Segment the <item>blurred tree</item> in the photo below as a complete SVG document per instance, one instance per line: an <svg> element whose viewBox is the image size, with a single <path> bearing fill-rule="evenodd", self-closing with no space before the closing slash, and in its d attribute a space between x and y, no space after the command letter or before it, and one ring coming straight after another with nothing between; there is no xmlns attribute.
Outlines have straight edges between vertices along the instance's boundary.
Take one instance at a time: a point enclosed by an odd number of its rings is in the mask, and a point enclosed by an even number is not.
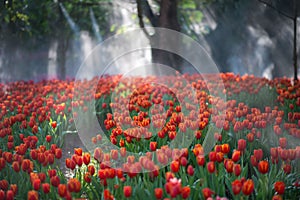
<svg viewBox="0 0 300 200"><path fill-rule="evenodd" d="M157 27L166 28L186 33L190 35L195 38L197 38L197 34L194 26L195 22L200 22L202 18L202 14L199 8L211 2L213 0L203 0L199 1L195 0L156 0L152 1L144 0L136 0L137 10L139 21L139 25L144 31L152 46L154 41L159 44L154 45L159 47L163 45L165 39L163 35L159 35L155 34L150 35L145 27L145 22L149 22L150 26ZM160 49L152 48L152 60L154 63L158 63L167 65L177 69L180 71L182 65L183 59L177 55ZM153 8L158 7L155 13ZM146 17L147 21L143 18ZM177 43L174 41L174 45ZM181 48L177 47L173 46L176 48Z"/></svg>
<svg viewBox="0 0 300 200"><path fill-rule="evenodd" d="M70 46L70 40L72 37L76 37L76 33L70 27L65 16L63 15L62 6L69 15L69 16L74 19L81 30L86 30L91 33L93 26L90 17L90 8L94 8L94 16L102 31L101 33L108 32L107 27L107 14L111 8L110 1L108 0L63 0L44 0L42 4L39 0L26 0L18 1L8 0L3 2L0 7L0 51L2 48L3 54L3 65L9 69L13 69L14 68L13 64L14 56L12 52L16 52L16 50L22 46L26 49L34 49L39 45L50 46L53 42L57 42L57 73L60 78L64 79L66 76L66 53Z"/></svg>
<svg viewBox="0 0 300 200"><path fill-rule="evenodd" d="M300 1L298 0L291 0L287 1L283 0L258 0L258 1L275 10L282 15L292 20L293 22L293 37L294 35L293 42L293 51L294 79L296 81L298 81L298 73L297 54L297 19L300 15Z"/></svg>

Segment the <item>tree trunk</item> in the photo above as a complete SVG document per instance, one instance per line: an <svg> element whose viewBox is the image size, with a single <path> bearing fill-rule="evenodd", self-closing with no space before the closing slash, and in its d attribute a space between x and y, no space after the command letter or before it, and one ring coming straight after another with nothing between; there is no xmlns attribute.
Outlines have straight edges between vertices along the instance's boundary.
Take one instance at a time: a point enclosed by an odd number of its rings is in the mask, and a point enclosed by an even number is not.
<svg viewBox="0 0 300 200"><path fill-rule="evenodd" d="M58 45L57 48L57 58L56 62L57 64L56 69L57 77L62 80L64 80L66 77L66 57L68 46L68 36L67 36L65 31L64 20L62 11L58 5L59 20L58 21L58 31L59 29L57 36Z"/></svg>
<svg viewBox="0 0 300 200"><path fill-rule="evenodd" d="M297 18L298 14L297 11L298 13L297 7L298 7L296 3L296 0L294 0L294 20L293 18L294 32L293 52L294 70L294 80L297 81L298 81L298 75L297 58Z"/></svg>
<svg viewBox="0 0 300 200"><path fill-rule="evenodd" d="M59 79L64 80L66 77L66 61L67 45L68 47L66 40L67 40L64 36L60 36L62 37L58 38L57 56L57 75Z"/></svg>
<svg viewBox="0 0 300 200"><path fill-rule="evenodd" d="M180 31L180 25L178 21L177 8L177 0L161 0L160 5L160 14L158 20L158 27L166 28L171 29L176 31ZM151 49L152 53L152 62L155 63L159 63L171 67L180 71L181 71L181 67L182 61L181 57L175 54L159 49L153 48ZM154 41L155 42L158 42L158 46L162 48L165 43L165 36L167 35L160 35L156 34L150 42L152 45ZM179 41L173 41L174 43L172 44L177 44L175 43ZM176 48L180 48L178 45Z"/></svg>
<svg viewBox="0 0 300 200"><path fill-rule="evenodd" d="M298 77L297 73L298 75L297 59L297 17L295 17L294 20L294 45L293 43L294 47L293 53L294 69L294 80L297 81L298 81Z"/></svg>

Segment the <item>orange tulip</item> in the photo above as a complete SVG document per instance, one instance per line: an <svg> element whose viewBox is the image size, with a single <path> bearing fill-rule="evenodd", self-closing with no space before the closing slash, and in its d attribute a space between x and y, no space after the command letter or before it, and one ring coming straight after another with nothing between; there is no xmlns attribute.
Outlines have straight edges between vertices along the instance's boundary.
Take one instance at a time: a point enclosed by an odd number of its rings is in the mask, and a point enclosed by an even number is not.
<svg viewBox="0 0 300 200"><path fill-rule="evenodd" d="M28 191L27 196L27 200L38 200L39 198L39 196L37 191L31 190L32 191Z"/></svg>
<svg viewBox="0 0 300 200"><path fill-rule="evenodd" d="M59 196L63 198L64 197L66 196L67 192L67 186L64 184L59 184L58 187L58 192Z"/></svg>
<svg viewBox="0 0 300 200"><path fill-rule="evenodd" d="M237 162L239 161L241 154L241 152L239 151L234 151L232 155L232 161Z"/></svg>
<svg viewBox="0 0 300 200"><path fill-rule="evenodd" d="M230 148L229 144L222 144L222 153L226 154L229 153L230 149Z"/></svg>

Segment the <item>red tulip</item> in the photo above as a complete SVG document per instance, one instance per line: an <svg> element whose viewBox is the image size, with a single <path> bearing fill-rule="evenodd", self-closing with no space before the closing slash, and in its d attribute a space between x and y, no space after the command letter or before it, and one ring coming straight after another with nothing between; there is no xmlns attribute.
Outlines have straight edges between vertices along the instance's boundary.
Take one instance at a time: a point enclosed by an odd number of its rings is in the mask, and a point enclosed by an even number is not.
<svg viewBox="0 0 300 200"><path fill-rule="evenodd" d="M209 188L204 188L203 190L202 188L202 193L205 199L207 199L211 197L213 196L211 195L215 193Z"/></svg>
<svg viewBox="0 0 300 200"><path fill-rule="evenodd" d="M15 161L12 163L12 167L15 172L19 172L20 170L20 166L19 162Z"/></svg>
<svg viewBox="0 0 300 200"><path fill-rule="evenodd" d="M280 138L279 139L279 143L280 147L284 149L285 147L286 149L287 143L287 139L284 137Z"/></svg>
<svg viewBox="0 0 300 200"><path fill-rule="evenodd" d="M181 157L180 160L180 165L185 167L185 165L186 167L188 162L186 157Z"/></svg>
<svg viewBox="0 0 300 200"><path fill-rule="evenodd" d="M217 161L216 160L216 152L210 152L209 155L209 160L213 162Z"/></svg>
<svg viewBox="0 0 300 200"><path fill-rule="evenodd" d="M8 190L8 188L9 184L7 180L4 179L0 181L0 189L4 190L4 191Z"/></svg>
<svg viewBox="0 0 300 200"><path fill-rule="evenodd" d="M18 188L17 184L11 184L10 186L10 190L12 190L15 196L17 194ZM0 199L1 199L1 198L0 197Z"/></svg>
<svg viewBox="0 0 300 200"><path fill-rule="evenodd" d="M43 153L38 153L38 160L40 164L41 162L41 164L45 162L46 158L45 154Z"/></svg>
<svg viewBox="0 0 300 200"><path fill-rule="evenodd" d="M296 159L296 150L294 149L289 149L288 152L288 159L291 161Z"/></svg>
<svg viewBox="0 0 300 200"><path fill-rule="evenodd" d="M65 197L67 193L67 186L64 184L59 184L58 187L58 193L60 197Z"/></svg>
<svg viewBox="0 0 300 200"><path fill-rule="evenodd" d="M98 162L102 162L104 156L101 148L95 148L94 153L94 159L98 161ZM122 148L121 149L122 151Z"/></svg>
<svg viewBox="0 0 300 200"><path fill-rule="evenodd" d="M205 157L202 155L198 155L196 158L196 160L199 166L204 166L205 162Z"/></svg>
<svg viewBox="0 0 300 200"><path fill-rule="evenodd" d="M282 197L279 195L274 195L272 198L272 200L282 200Z"/></svg>
<svg viewBox="0 0 300 200"><path fill-rule="evenodd" d="M279 148L279 155L282 160L286 161L288 158L289 153L288 149L283 149Z"/></svg>
<svg viewBox="0 0 300 200"><path fill-rule="evenodd" d="M87 172L84 174L84 178L85 182L90 183L91 181L91 176L90 172Z"/></svg>
<svg viewBox="0 0 300 200"><path fill-rule="evenodd" d="M2 157L0 157L0 170L4 168L6 164L6 160ZM1 154L0 153L0 155L1 155Z"/></svg>
<svg viewBox="0 0 300 200"><path fill-rule="evenodd" d="M39 175L38 176L42 183L43 182L44 182L46 178L46 174L42 172L41 172L37 174Z"/></svg>
<svg viewBox="0 0 300 200"><path fill-rule="evenodd" d="M239 161L241 154L241 152L239 151L234 151L232 155L232 161L237 162Z"/></svg>
<svg viewBox="0 0 300 200"><path fill-rule="evenodd" d="M51 125L54 130L57 126L57 122L55 121L54 120L51 124Z"/></svg>
<svg viewBox="0 0 300 200"><path fill-rule="evenodd" d="M41 180L38 178L34 180L32 184L34 190L39 190L41 184Z"/></svg>
<svg viewBox="0 0 300 200"><path fill-rule="evenodd" d="M197 130L197 132L196 130L194 134L196 139L200 139L202 135L202 132L199 130Z"/></svg>
<svg viewBox="0 0 300 200"><path fill-rule="evenodd" d="M152 151L156 151L157 146L157 142L150 142L150 150Z"/></svg>
<svg viewBox="0 0 300 200"><path fill-rule="evenodd" d="M225 155L226 154L230 152L230 148L229 144L222 144L222 151Z"/></svg>
<svg viewBox="0 0 300 200"><path fill-rule="evenodd" d="M54 154L55 154L55 158L60 159L62 156L62 149L58 148L56 148Z"/></svg>
<svg viewBox="0 0 300 200"><path fill-rule="evenodd" d="M238 142L238 150L243 152L245 150L246 146L246 140L242 139L239 139Z"/></svg>
<svg viewBox="0 0 300 200"><path fill-rule="evenodd" d="M132 194L132 190L131 186L124 186L123 191L124 196L127 198L129 198Z"/></svg>
<svg viewBox="0 0 300 200"><path fill-rule="evenodd" d="M241 173L241 168L240 164L235 164L233 168L233 173L234 171L235 176L239 176Z"/></svg>
<svg viewBox="0 0 300 200"><path fill-rule="evenodd" d="M231 185L232 185L232 192L233 190L234 195L238 195L242 189L242 182L240 180L236 180L234 181L233 181Z"/></svg>
<svg viewBox="0 0 300 200"><path fill-rule="evenodd" d="M42 186L43 191L46 195L47 194L50 192L50 184L48 183L43 183Z"/></svg>
<svg viewBox="0 0 300 200"><path fill-rule="evenodd" d="M82 156L82 149L80 148L74 148L74 153L79 156Z"/></svg>
<svg viewBox="0 0 300 200"><path fill-rule="evenodd" d="M189 176L193 176L194 174L194 169L192 165L189 165L187 168L187 172Z"/></svg>
<svg viewBox="0 0 300 200"><path fill-rule="evenodd" d="M225 162L225 166L226 170L228 173L232 173L233 171L234 162L232 160L228 160L226 161Z"/></svg>
<svg viewBox="0 0 300 200"><path fill-rule="evenodd" d="M163 193L163 189L161 188L155 188L154 190L155 196L157 200L162 199Z"/></svg>
<svg viewBox="0 0 300 200"><path fill-rule="evenodd" d="M281 195L282 194L284 194L285 188L285 183L281 181L278 181L274 183L274 188L277 193Z"/></svg>
<svg viewBox="0 0 300 200"><path fill-rule="evenodd" d="M249 195L253 192L254 188L254 182L250 179L246 180L243 184L242 189L243 194L248 196Z"/></svg>
<svg viewBox="0 0 300 200"><path fill-rule="evenodd" d="M49 143L50 143L52 138L51 135L47 135L46 137L46 141Z"/></svg>
<svg viewBox="0 0 300 200"><path fill-rule="evenodd" d="M282 133L282 131L279 125L274 125L273 129L276 135L281 135Z"/></svg>
<svg viewBox="0 0 300 200"><path fill-rule="evenodd" d="M5 199L5 190L4 192L1 188L0 190L0 199L4 199L3 200Z"/></svg>
<svg viewBox="0 0 300 200"><path fill-rule="evenodd" d="M53 187L58 187L59 183L60 185L60 180L58 176L54 176L50 178L50 181L51 185L55 186Z"/></svg>
<svg viewBox="0 0 300 200"><path fill-rule="evenodd" d="M68 158L67 158L65 162L66 163L66 167L72 170L74 170L76 166L76 164L72 159Z"/></svg>
<svg viewBox="0 0 300 200"><path fill-rule="evenodd" d="M262 149L255 149L254 152L254 156L256 157L257 161L261 160L263 157L263 153Z"/></svg>
<svg viewBox="0 0 300 200"><path fill-rule="evenodd" d="M71 178L68 182L67 186L69 191L72 192L76 192L76 193L80 192L81 188L81 184L79 180L76 178Z"/></svg>
<svg viewBox="0 0 300 200"><path fill-rule="evenodd" d="M14 192L12 190L8 190L6 193L6 200L14 200L14 196L15 196Z"/></svg>
<svg viewBox="0 0 300 200"><path fill-rule="evenodd" d="M250 159L252 166L256 167L258 164L257 158L253 155L251 155Z"/></svg>
<svg viewBox="0 0 300 200"><path fill-rule="evenodd" d="M283 167L283 169L286 174L290 174L291 172L291 168L292 168L290 164L284 164Z"/></svg>
<svg viewBox="0 0 300 200"><path fill-rule="evenodd" d="M88 168L88 172L92 175L94 175L95 171L95 167L93 165L89 165Z"/></svg>
<svg viewBox="0 0 300 200"><path fill-rule="evenodd" d="M169 181L171 181L169 180L175 177L175 175L171 172L166 172L165 176L166 178L167 183Z"/></svg>
<svg viewBox="0 0 300 200"><path fill-rule="evenodd" d="M175 173L179 171L180 166L178 161L172 161L170 165L170 168L173 173Z"/></svg>
<svg viewBox="0 0 300 200"><path fill-rule="evenodd" d="M114 149L112 150L111 151L111 157L113 160L117 160L119 155L118 156L118 151Z"/></svg>
<svg viewBox="0 0 300 200"><path fill-rule="evenodd" d="M56 176L56 170L54 169L49 169L48 171L48 175L51 179L51 177Z"/></svg>
<svg viewBox="0 0 300 200"><path fill-rule="evenodd" d="M248 133L246 137L247 137L247 139L250 143L254 141L254 134L252 133Z"/></svg>
<svg viewBox="0 0 300 200"><path fill-rule="evenodd" d="M278 148L271 148L270 151L272 158L276 159L278 156Z"/></svg>
<svg viewBox="0 0 300 200"><path fill-rule="evenodd" d="M182 188L181 195L183 199L186 199L190 196L190 192L191 190L189 186L186 186Z"/></svg>
<svg viewBox="0 0 300 200"><path fill-rule="evenodd" d="M269 165L268 161L262 160L264 161L260 161L258 164L258 171L263 174L266 174L267 173L269 169Z"/></svg>
<svg viewBox="0 0 300 200"><path fill-rule="evenodd" d="M224 158L224 154L222 152L218 152L216 155L216 161L219 163L223 162Z"/></svg>
<svg viewBox="0 0 300 200"><path fill-rule="evenodd" d="M210 162L207 163L207 169L209 173L214 173L215 169L215 163L210 161Z"/></svg>
<svg viewBox="0 0 300 200"><path fill-rule="evenodd" d="M104 189L103 194L104 200L114 200L114 196L112 195L108 189Z"/></svg>

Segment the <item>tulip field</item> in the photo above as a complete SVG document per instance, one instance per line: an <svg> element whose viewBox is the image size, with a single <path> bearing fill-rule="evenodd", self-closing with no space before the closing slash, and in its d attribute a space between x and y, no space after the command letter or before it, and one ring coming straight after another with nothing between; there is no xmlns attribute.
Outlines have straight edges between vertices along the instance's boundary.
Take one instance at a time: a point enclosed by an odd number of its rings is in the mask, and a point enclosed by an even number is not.
<svg viewBox="0 0 300 200"><path fill-rule="evenodd" d="M29 81L20 81L0 84L0 200L25 199L31 200L80 199L102 199L106 200L133 199L215 199L219 200L232 199L240 200L253 199L270 199L274 200L287 199L300 199L300 83L287 78L277 78L270 80L249 75L240 76L230 73L210 74L207 80L202 79L200 75L184 75L184 80L174 77L163 77L171 83L166 87L150 83L162 77L123 77L116 75L97 77L91 80L59 80L55 79L37 82ZM86 148L75 148L69 157L62 160L63 155L68 155L63 150L65 134L79 134ZM90 115L95 115L101 131L95 133L90 131L91 124ZM61 163L70 171L71 177L66 175L61 168ZM88 124L86 129L77 127L83 124ZM90 86L96 83L97 88ZM149 80L142 85L144 79ZM222 86L223 90L216 90Z"/></svg>

